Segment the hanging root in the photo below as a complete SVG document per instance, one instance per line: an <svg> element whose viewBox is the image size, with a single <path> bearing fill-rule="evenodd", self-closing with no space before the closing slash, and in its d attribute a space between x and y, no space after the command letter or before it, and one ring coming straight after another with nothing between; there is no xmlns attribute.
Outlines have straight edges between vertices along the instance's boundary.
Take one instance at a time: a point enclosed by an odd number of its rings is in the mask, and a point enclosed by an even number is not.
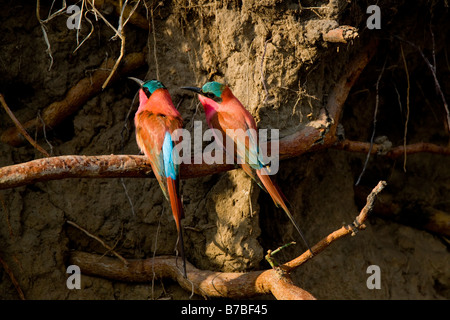
<svg viewBox="0 0 450 320"><path fill-rule="evenodd" d="M107 59L92 75L81 80L73 87L68 91L64 99L60 101L54 102L44 109L42 115L43 123L37 119L33 119L26 122L22 127L26 130L33 130L38 129L40 132L44 124L48 128L55 127L85 104L91 98L102 91L102 86L109 74L108 70L114 65L114 59ZM145 55L141 52L137 53L129 53L124 59L118 73L113 76L111 80L114 81L121 75L126 74L144 65L145 63ZM0 138L1 141L15 147L22 145L25 141L23 138L21 130L15 127L13 127L4 131Z"/></svg>

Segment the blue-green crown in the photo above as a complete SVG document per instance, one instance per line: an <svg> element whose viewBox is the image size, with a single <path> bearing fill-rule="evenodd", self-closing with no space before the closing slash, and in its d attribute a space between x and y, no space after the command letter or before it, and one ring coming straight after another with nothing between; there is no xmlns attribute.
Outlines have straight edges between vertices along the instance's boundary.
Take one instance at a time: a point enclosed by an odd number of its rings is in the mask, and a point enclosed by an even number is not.
<svg viewBox="0 0 450 320"><path fill-rule="evenodd" d="M142 87L144 90L144 92L146 88L151 95L152 93L158 89L166 89L166 88L160 81L156 80L150 80L143 83Z"/></svg>
<svg viewBox="0 0 450 320"><path fill-rule="evenodd" d="M205 84L202 88L202 91L205 93L211 93L215 95L216 97L220 98L222 93L226 86L223 84L213 81L215 82L209 82Z"/></svg>

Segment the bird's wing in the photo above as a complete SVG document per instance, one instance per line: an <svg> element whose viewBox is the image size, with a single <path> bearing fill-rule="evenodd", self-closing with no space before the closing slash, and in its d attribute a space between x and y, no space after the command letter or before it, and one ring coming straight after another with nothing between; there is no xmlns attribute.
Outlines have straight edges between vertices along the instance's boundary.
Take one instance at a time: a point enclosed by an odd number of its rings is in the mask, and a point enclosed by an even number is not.
<svg viewBox="0 0 450 320"><path fill-rule="evenodd" d="M175 144L171 135L176 129L182 128L182 121L181 116L171 116L146 110L137 114L135 122L137 143L143 152L148 158L151 164L153 171L166 198L170 203L172 211L176 224L179 240L178 244L183 262L183 268L184 276L186 276L186 264L181 226L181 219L185 216L180 197L178 196L179 186L179 162L177 158L177 154L173 152Z"/></svg>
<svg viewBox="0 0 450 320"><path fill-rule="evenodd" d="M210 118L210 126L219 130L222 134L222 140L225 146L227 137L233 141L234 141L234 159L240 161L237 163L246 163L254 169L261 169L261 164L259 160L259 154L258 137L256 129L248 124L244 116L224 111L219 111ZM228 131L226 130L234 130L234 132Z"/></svg>
<svg viewBox="0 0 450 320"><path fill-rule="evenodd" d="M171 133L178 128L182 127L182 119L166 116L160 113L156 114L146 110L139 113L136 118L136 137L138 145L143 153L147 156L151 164L154 173L166 198L169 199L166 183L167 176L166 172L171 172L175 177L178 177L179 171L179 165L174 162L172 158L172 154L173 142L166 133Z"/></svg>
<svg viewBox="0 0 450 320"><path fill-rule="evenodd" d="M221 111L214 114L210 119L209 123L210 127L217 129L222 133L222 140L225 146L227 139L227 137L234 142L233 149L234 147L233 155L234 159L239 163L243 170L264 190L267 190L265 188L257 176L255 170L260 169L261 165L258 160L258 153L257 134L256 130L252 131L246 131L250 129L244 116L240 117L233 113L224 111ZM236 130L234 137L229 130L227 135L227 129ZM224 151L230 151L229 149L224 147Z"/></svg>

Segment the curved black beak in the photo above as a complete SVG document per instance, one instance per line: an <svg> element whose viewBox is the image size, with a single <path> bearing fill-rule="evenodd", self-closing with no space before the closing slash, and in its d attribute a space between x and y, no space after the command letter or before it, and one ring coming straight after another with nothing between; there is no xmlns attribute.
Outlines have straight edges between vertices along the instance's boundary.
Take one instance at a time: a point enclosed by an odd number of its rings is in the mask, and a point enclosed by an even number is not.
<svg viewBox="0 0 450 320"><path fill-rule="evenodd" d="M181 87L181 89L192 91L199 94L203 94L203 92L201 88L195 87Z"/></svg>
<svg viewBox="0 0 450 320"><path fill-rule="evenodd" d="M142 86L144 83L145 82L137 78L132 77L128 77L128 79L130 79L136 82L142 87Z"/></svg>

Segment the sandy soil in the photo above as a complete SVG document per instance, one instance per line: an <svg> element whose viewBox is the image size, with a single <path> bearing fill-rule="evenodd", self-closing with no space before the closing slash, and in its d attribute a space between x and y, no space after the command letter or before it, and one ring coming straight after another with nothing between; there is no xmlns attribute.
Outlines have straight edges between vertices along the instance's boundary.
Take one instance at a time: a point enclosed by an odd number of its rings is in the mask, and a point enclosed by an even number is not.
<svg viewBox="0 0 450 320"><path fill-rule="evenodd" d="M432 62L431 28L433 32L438 79L448 102L450 93L449 36L449 13L444 1L421 2L414 8L402 1L385 1L379 4L382 11L382 30L366 29L366 1L302 1L302 8L297 1L202 1L194 7L189 1L175 0L143 4L136 10L144 17L153 10L154 26L150 32L129 24L125 27L127 53L143 51L147 52L147 65L130 75L144 79L158 78L167 86L184 119L186 129L193 130L193 121L204 121L204 114L197 100L179 87L200 85L210 80L226 82L255 118L260 128L277 128L282 137L301 129L326 103L328 94L352 57L372 37L380 37L379 50L349 95L341 121L347 139L370 141L376 97L375 85L385 60L386 67L380 83L376 136L387 136L394 146L402 145L407 114L407 81L402 50L408 67L410 91L407 143L428 142L448 146L449 134L445 126L445 112L428 67L417 50L393 36L415 42ZM441 155L419 154L407 156L405 172L402 157L394 160L379 156L371 157L359 188L355 183L364 166L365 154L328 149L281 162L277 181L291 203L296 217L310 243L314 243L341 226L352 221L361 208L361 190L370 189L383 179L389 182L384 197L387 208L394 203L397 210L372 215L365 231L339 241L295 272L293 281L320 299L450 299L450 262L446 235L429 231L424 222L428 209L450 213L450 157ZM70 290L66 287L68 256L72 250L105 253L105 247L65 221L73 221L105 241L126 258L144 258L162 254L174 254L176 231L170 209L154 179L129 179L75 179L43 182L0 192L0 257L9 265L27 299L142 299L161 298L186 299L191 295L169 280L140 284L122 283L96 277L82 276L82 290ZM270 268L263 257L265 252L293 240L299 243L278 255L280 262L294 258L305 250L284 213L276 208L269 197L239 169L225 173L182 181L186 253L189 261L202 270L243 271ZM94 26L93 35L76 51L76 32L66 27L67 15L60 15L46 24L53 60L52 68L41 28L36 18L35 4L24 1L11 1L0 12L2 43L0 54L0 91L19 120L25 122L36 117L48 104L62 99L69 88L98 68L106 57L118 57L120 42L112 39L113 31L89 14ZM68 155L138 154L132 119L137 106L135 101L136 84L122 77L89 101L59 126L48 129L38 142L55 156ZM40 158L40 154L27 143L17 148L0 142L0 167ZM324 42L321 34L339 25L350 25L359 28L360 38L348 44L335 44ZM0 299L17 299L18 295L7 273L0 267ZM366 285L369 265L379 265L381 272L381 290L369 290ZM0 114L0 134L14 124L3 110ZM111 23L117 24L117 16L107 4L102 10ZM86 37L91 27L85 20L79 37ZM46 17L50 8L42 3L41 18ZM262 70L268 92L266 97L261 75Z"/></svg>

